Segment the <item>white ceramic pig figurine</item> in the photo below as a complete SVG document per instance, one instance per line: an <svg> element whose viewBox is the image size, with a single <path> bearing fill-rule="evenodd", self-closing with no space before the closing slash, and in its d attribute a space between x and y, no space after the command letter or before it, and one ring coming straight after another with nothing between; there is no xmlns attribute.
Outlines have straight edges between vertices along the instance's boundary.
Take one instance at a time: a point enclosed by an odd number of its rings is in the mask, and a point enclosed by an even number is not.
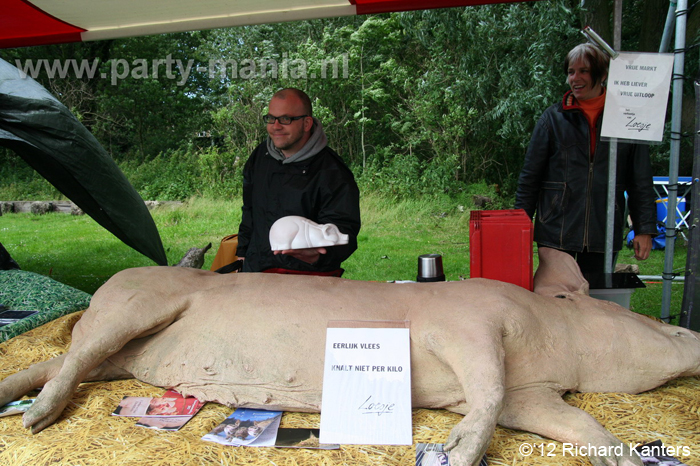
<svg viewBox="0 0 700 466"><path fill-rule="evenodd" d="M348 244L349 236L340 232L336 225L332 224L328 224L320 225L306 218L299 216L287 216L279 219L272 225L269 235L271 250L275 251L281 250L316 248Z"/></svg>

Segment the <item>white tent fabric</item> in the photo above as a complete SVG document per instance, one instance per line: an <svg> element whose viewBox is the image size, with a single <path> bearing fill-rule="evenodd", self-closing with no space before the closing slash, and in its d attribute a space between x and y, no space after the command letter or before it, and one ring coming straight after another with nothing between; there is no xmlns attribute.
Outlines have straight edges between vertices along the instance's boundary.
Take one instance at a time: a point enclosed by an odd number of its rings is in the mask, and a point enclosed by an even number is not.
<svg viewBox="0 0 700 466"><path fill-rule="evenodd" d="M86 0L3 0L3 11L0 17L0 48L5 48L57 43L99 40L145 35L246 25L364 14L496 3L509 3L517 0L285 0Z"/></svg>

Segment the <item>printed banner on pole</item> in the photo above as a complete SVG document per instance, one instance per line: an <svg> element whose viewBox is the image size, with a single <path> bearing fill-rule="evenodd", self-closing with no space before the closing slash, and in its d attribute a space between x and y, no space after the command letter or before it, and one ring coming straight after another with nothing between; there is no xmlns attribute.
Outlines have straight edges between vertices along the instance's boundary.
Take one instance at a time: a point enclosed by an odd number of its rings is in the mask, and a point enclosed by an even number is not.
<svg viewBox="0 0 700 466"><path fill-rule="evenodd" d="M674 59L672 54L621 52L618 57L610 62L607 90L601 135L603 137L642 141L660 142L663 138L664 125Z"/></svg>
<svg viewBox="0 0 700 466"><path fill-rule="evenodd" d="M340 444L412 445L412 438L410 355L409 328L327 328L321 415L320 443Z"/></svg>

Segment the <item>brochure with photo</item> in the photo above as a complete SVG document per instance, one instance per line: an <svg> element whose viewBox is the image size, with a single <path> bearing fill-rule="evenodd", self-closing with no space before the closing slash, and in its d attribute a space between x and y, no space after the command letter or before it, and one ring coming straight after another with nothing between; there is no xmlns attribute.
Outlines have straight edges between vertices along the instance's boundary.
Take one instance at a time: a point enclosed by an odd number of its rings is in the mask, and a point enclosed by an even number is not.
<svg viewBox="0 0 700 466"><path fill-rule="evenodd" d="M150 403L154 399L151 397L137 397L125 396L120 402L116 409L113 411L112 415L116 416L135 417L139 417L144 416Z"/></svg>
<svg viewBox="0 0 700 466"><path fill-rule="evenodd" d="M328 450L341 448L338 444L320 444L320 429L297 428L278 428L277 439L274 446L280 448L293 448L316 449Z"/></svg>
<svg viewBox="0 0 700 466"><path fill-rule="evenodd" d="M25 318L33 315L38 313L38 311L12 310L6 310L5 306L0 305L0 327L7 325L13 324Z"/></svg>
<svg viewBox="0 0 700 466"><path fill-rule="evenodd" d="M172 391L168 391L161 397L124 397L112 414L116 416L136 417L151 416L194 416L204 404L193 397L184 397L176 392Z"/></svg>
<svg viewBox="0 0 700 466"><path fill-rule="evenodd" d="M0 417L12 415L17 414L22 414L28 410L32 406L36 399L30 399L15 401L9 403L1 407L0 408Z"/></svg>
<svg viewBox="0 0 700 466"><path fill-rule="evenodd" d="M187 423L193 416L148 416L138 419L136 425L138 426L160 430L171 431L177 431Z"/></svg>
<svg viewBox="0 0 700 466"><path fill-rule="evenodd" d="M449 453L444 451L444 444L432 443L418 443L416 446L416 466L450 466L449 457ZM479 463L479 466L487 466L486 456L484 456Z"/></svg>
<svg viewBox="0 0 700 466"><path fill-rule="evenodd" d="M116 416L131 417L139 417L136 425L149 428L170 431L177 431L192 418L201 408L205 404L192 397L184 397L175 391L169 390L161 397L124 397L118 406L112 414Z"/></svg>
<svg viewBox="0 0 700 466"><path fill-rule="evenodd" d="M282 415L282 411L273 411L239 408L235 412L201 439L231 446L251 446L255 447L266 446L274 446Z"/></svg>
<svg viewBox="0 0 700 466"><path fill-rule="evenodd" d="M678 448L671 450L671 449L663 445L662 441L657 440L646 444L638 446L635 450L640 456L644 465L647 466L688 466L673 456L677 450L684 451Z"/></svg>

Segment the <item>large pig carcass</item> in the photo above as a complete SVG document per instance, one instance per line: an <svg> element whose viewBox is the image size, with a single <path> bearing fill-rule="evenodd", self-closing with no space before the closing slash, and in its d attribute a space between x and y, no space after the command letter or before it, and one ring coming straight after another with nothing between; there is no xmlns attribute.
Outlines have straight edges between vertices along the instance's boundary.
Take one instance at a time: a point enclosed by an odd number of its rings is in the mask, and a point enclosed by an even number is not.
<svg viewBox="0 0 700 466"><path fill-rule="evenodd" d="M533 432L562 442L587 446L593 465L642 465L640 459L628 449L619 455L621 442L586 413L562 401L564 392L643 392L680 376L700 375L700 340L697 333L640 316L615 304L585 296L587 284L569 255L542 248L535 293L510 284L480 278L456 282L401 284L364 282L333 278L263 274L217 274L207 271L174 267L147 267L120 271L95 293L89 308L75 327L69 352L0 381L0 406L40 386L44 387L33 406L24 416L24 425L36 433L56 421L80 382L133 377L156 386L173 388L184 394L230 406L318 413L321 403L325 336L328 320L410 320L412 391L413 407L442 408L465 415L446 440L453 466L476 465L486 450L497 423L505 427Z"/></svg>

